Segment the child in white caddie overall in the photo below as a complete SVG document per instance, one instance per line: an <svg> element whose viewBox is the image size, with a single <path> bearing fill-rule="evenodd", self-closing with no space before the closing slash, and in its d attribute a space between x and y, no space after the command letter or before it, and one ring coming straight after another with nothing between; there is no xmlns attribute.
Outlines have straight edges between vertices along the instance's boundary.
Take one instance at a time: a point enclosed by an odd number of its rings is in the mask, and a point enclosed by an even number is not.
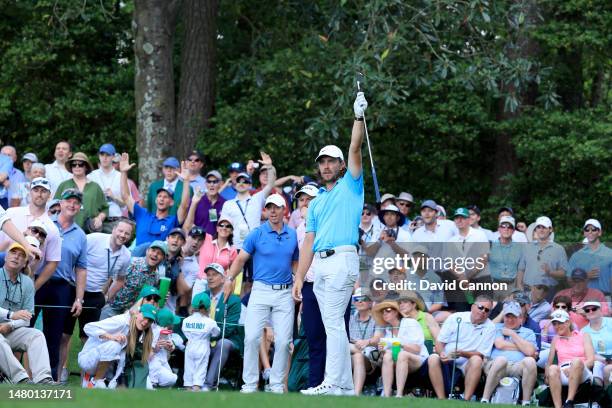
<svg viewBox="0 0 612 408"><path fill-rule="evenodd" d="M172 330L175 325L180 323L180 318L167 309L160 309L157 315L157 324L152 327L153 331L153 352L148 362L149 370L149 379L153 387L171 387L177 382L177 376L172 370L168 362L171 353L174 349L175 345L173 341Z"/></svg>
<svg viewBox="0 0 612 408"><path fill-rule="evenodd" d="M192 315L183 320L182 327L182 331L187 339L187 343L185 351L184 376L183 381L185 387L195 391L208 391L203 387L206 377L210 352L210 338L220 334L220 330L216 322L208 317L208 312L211 302L208 294L203 292L195 296L192 301Z"/></svg>

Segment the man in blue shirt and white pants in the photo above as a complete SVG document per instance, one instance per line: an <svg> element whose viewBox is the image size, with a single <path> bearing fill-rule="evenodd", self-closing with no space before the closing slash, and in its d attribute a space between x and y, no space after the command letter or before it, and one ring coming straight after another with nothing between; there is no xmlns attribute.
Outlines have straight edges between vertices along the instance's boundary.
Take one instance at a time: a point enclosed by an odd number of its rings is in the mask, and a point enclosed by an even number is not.
<svg viewBox="0 0 612 408"><path fill-rule="evenodd" d="M337 146L329 145L321 149L316 159L320 175L324 186L308 208L306 231L293 290L294 299L301 300L301 291L305 274L311 266L315 275L314 290L319 306L327 337L326 344L326 363L324 380L319 386L303 390L302 394L313 395L354 395L349 342L345 328L344 315L359 273L359 257L357 251L358 231L364 200L364 190L361 148L364 132L363 118L367 103L363 93L359 92L354 103L355 120L353 125L347 166L342 152Z"/></svg>
<svg viewBox="0 0 612 408"><path fill-rule="evenodd" d="M294 270L297 266L298 254L297 236L295 231L283 224L285 201L279 194L272 194L265 200L265 206L268 216L268 221L255 229L248 234L243 244L242 250L231 266L224 286L225 302L233 290L234 280L250 257L253 257L253 285L246 313L245 326L243 377L242 393L256 393L259 379L259 349L264 327L270 318L274 333L274 345L275 351L271 371L268 391L279 393L285 392L284 380L287 373L288 360L294 320L294 303L291 291Z"/></svg>

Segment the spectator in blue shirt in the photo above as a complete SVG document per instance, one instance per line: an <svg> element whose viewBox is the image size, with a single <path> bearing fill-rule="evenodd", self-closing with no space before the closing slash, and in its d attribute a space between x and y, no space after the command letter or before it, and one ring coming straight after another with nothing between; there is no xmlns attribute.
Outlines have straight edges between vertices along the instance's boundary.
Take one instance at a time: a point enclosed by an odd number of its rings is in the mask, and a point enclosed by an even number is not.
<svg viewBox="0 0 612 408"><path fill-rule="evenodd" d="M144 256L146 249L150 243L157 240L164 241L172 229L181 225L185 219L189 205L189 188L185 188L182 193L181 202L176 215L170 215L169 211L173 204L173 194L162 187L157 190L156 203L156 212L152 213L135 202L130 193L127 175L130 169L136 165L135 163L129 164L129 154L123 153L120 161L121 181L121 188L122 198L126 205L129 211L133 215L136 222L136 247L131 256ZM190 182L194 177L188 170L185 161L181 165L181 172L179 177Z"/></svg>
<svg viewBox="0 0 612 408"><path fill-rule="evenodd" d="M583 229L584 236L588 242L583 248L573 254L569 261L568 277L570 277L570 272L577 268L587 271L588 287L602 291L607 296L611 295L612 279L612 250L601 242L602 228L601 223L595 219L590 219L585 222Z"/></svg>

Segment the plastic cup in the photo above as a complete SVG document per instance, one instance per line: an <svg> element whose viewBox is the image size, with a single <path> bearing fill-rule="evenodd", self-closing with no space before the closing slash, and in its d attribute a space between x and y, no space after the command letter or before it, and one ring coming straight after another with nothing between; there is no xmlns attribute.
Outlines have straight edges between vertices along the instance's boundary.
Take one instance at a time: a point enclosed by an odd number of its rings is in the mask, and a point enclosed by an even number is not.
<svg viewBox="0 0 612 408"><path fill-rule="evenodd" d="M394 341L391 348L393 361L396 362L398 358L399 354L401 350L401 343L396 341Z"/></svg>
<svg viewBox="0 0 612 408"><path fill-rule="evenodd" d="M161 309L165 304L167 294L170 286L171 280L170 278L162 277L159 281L159 289L160 295L159 308Z"/></svg>

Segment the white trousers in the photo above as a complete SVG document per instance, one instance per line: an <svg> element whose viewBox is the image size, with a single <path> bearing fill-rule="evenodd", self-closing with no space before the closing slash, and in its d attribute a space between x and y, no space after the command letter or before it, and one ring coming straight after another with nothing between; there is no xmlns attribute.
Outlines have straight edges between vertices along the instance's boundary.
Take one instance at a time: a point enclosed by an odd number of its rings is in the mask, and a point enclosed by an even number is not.
<svg viewBox="0 0 612 408"><path fill-rule="evenodd" d="M292 340L292 335L294 316L294 303L290 288L279 290L275 290L270 286L256 280L253 285L246 313L245 326L243 380L246 386L257 387L259 376L259 348L264 328L270 316L274 333L274 354L269 383L272 390L284 390L284 380L286 375L289 355L289 346Z"/></svg>
<svg viewBox="0 0 612 408"><path fill-rule="evenodd" d="M13 384L28 378L28 375L25 369L15 357L12 351L23 351L27 352L29 365L32 375L32 380L36 383L44 379L51 377L51 372L49 358L46 341L43 333L39 330L33 328L21 327L5 335L0 334L0 371L10 378Z"/></svg>
<svg viewBox="0 0 612 408"><path fill-rule="evenodd" d="M210 346L208 341L196 343L192 341L187 343L185 354L183 383L185 387L197 386L202 387L205 383L210 353Z"/></svg>
<svg viewBox="0 0 612 408"><path fill-rule="evenodd" d="M173 386L176 382L178 377L172 370L167 360L161 358L157 358L153 357L148 365L149 369L149 378L152 384L162 387L169 387Z"/></svg>
<svg viewBox="0 0 612 408"><path fill-rule="evenodd" d="M339 252L327 258L320 258L316 253L312 266L315 276L313 288L320 310L327 338L326 343L326 358L324 382L347 390L354 390L352 374L349 341L346 333L344 316L353 291L353 288L359 273L359 257L356 251Z"/></svg>
<svg viewBox="0 0 612 408"><path fill-rule="evenodd" d="M90 374L94 375L97 369L99 362L103 362L119 360L124 346L116 341L108 340L95 347L85 349L78 354L78 364L82 370Z"/></svg>

